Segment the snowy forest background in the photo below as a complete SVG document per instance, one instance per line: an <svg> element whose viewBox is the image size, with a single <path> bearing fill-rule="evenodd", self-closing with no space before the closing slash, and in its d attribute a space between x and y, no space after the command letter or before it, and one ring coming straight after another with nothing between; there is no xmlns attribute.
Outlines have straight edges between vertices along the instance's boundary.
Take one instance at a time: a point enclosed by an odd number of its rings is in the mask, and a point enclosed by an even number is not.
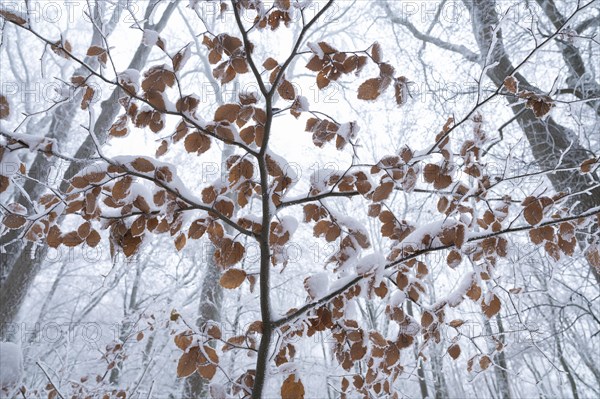
<svg viewBox="0 0 600 399"><path fill-rule="evenodd" d="M270 57L282 64L292 51L296 39L303 34L296 56L291 57L284 77L294 85L295 96L275 95L269 150L296 184L283 198L302 198L314 187L328 188L328 179L354 166L371 166L409 146L416 158L434 147L441 131L459 122L451 148L452 180L474 183L480 178L462 171L461 143L474 135L482 139L480 161L492 180L487 199L494 206L505 202L511 216L501 222L503 230L538 224L517 210L528 196L556 196L567 209L561 217L587 216L567 244L554 244L539 230L508 231L504 249L491 249L497 255L482 287L501 302L501 309L467 300L447 310L433 340L420 333L399 355L403 370L388 388L400 398L591 398L600 396L600 241L598 237L600 129L600 2L550 0L502 1L343 1L327 2L304 0L264 2L264 10L281 10L280 27L252 31L253 57L265 82L274 66L262 62ZM215 246L206 233L201 239L181 238L176 233L146 234L132 253L111 243L112 233L100 228L97 245L49 245L33 243L11 215L35 213L35 202L50 188L63 192L82 166L68 158L48 157L38 151L44 137L55 140L55 152L96 163L98 144L104 156L130 163L137 156L155 157L174 166L189 191L200 197L205 187L228 181L232 165L226 160L241 149L215 138L209 150L198 156L172 137L179 120L166 116L163 130L115 123L122 112L116 88L92 74L93 98L71 78L92 73L60 51L67 46L93 70L112 80L122 70L131 81L154 65L172 65L175 53L184 58L176 79L179 89L198 98L196 114L209 122L221 105L239 102L240 93L261 92L251 71L223 84L204 38L224 33L241 37L231 2L188 0L21 1L3 0L0 5L0 101L3 186L1 191L0 340L16 343L23 355L22 392L10 391L17 397L116 397L139 398L245 397L243 373L256 367L257 350L239 350L224 342L257 347L260 337L260 243L240 235L246 252L235 268L243 271L243 283L223 283L223 270L214 262ZM289 398L389 397L382 387L360 390L367 369L357 361L348 371L339 355L339 341L326 329L293 340L294 353L279 363L272 348L262 397L283 397L282 383ZM321 297L349 280L326 260L338 253L338 241L320 238L301 206L288 206L279 213L282 228L292 233L270 275L270 305L275 318ZM452 302L470 274L481 271L483 260L459 255L456 261L447 249L420 254L427 271L414 272L423 288L421 295L388 293L367 295L366 290L346 306L343 317L388 339L399 332L389 308L397 307L416 322L417 330L429 327L426 310L443 301ZM419 241L445 220L440 198L452 196L451 189L420 174L411 188L400 184L382 202L398 219L410 221L412 238ZM333 79L321 90L316 68L305 68L313 56L324 57L321 41L340 51L361 52L395 67L394 87L368 101L356 97L362 82L383 72L370 59L358 77L352 72ZM383 217L370 217L372 198L338 195L323 201L350 231L365 232L371 244L355 266L360 274L389 255L393 240L382 231ZM198 333L207 320L217 325L223 338L210 343L219 354L218 368L210 380L196 374L181 379L182 334ZM315 148L315 133L305 131L308 117L328 117L340 124L348 145L339 152L334 141ZM247 207L233 211L253 222L261 219L261 198L250 197ZM60 222L62 231L76 230L82 221L69 215ZM484 218L486 202L466 201L477 217ZM0 381L16 365L0 358ZM242 23L251 27L257 10L243 10ZM480 223L465 234L492 231ZM291 374L302 380L302 393L288 378ZM305 33L301 27L315 16L320 17ZM519 71L507 74L507 61ZM538 97L518 96L522 89ZM511 92L510 74L518 88ZM271 348L280 344L275 333ZM227 225L225 234L236 235Z"/></svg>

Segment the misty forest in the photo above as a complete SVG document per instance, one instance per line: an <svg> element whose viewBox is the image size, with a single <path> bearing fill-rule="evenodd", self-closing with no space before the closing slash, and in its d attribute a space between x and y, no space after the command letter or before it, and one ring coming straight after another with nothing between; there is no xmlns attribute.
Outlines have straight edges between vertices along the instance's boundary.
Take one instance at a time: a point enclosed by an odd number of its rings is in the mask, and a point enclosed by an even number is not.
<svg viewBox="0 0 600 399"><path fill-rule="evenodd" d="M0 399L378 398L541 398L600 398L600 0L270 0L0 0Z"/></svg>

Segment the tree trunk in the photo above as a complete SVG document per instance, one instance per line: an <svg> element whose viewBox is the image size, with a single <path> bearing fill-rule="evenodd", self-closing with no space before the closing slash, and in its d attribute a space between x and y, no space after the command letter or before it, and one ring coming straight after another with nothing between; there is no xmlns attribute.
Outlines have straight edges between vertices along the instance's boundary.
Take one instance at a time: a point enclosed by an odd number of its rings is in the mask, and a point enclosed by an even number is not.
<svg viewBox="0 0 600 399"><path fill-rule="evenodd" d="M422 399L427 399L429 396L424 367L423 366L423 360L418 354L418 342L415 341L413 348L415 359L417 363L417 373L419 381L419 386L421 393ZM414 317L412 309L412 302L407 300L407 313L410 317ZM435 374L434 377L435 380Z"/></svg>
<svg viewBox="0 0 600 399"><path fill-rule="evenodd" d="M579 171L579 165L591 157L592 152L581 145L574 134L567 128L561 125L551 117L544 119L537 118L531 109L527 109L523 103L517 97L507 97L516 120L527 138L534 158L541 170L546 170L570 168L574 170L563 170L546 174L555 190L567 192L583 192L574 197L573 201L579 201L574 209L581 211L600 206L600 186L593 187L593 182L599 182L598 175L582 175ZM486 74L497 87L502 87L505 78L512 75L519 83L519 88L541 93L539 89L528 82L525 77L515 70L504 47L501 29L494 31L499 23L495 0L483 0L468 4L468 8L471 13L474 34L481 54L492 54L488 61L492 66L486 69ZM591 266L591 270L596 280L600 285L600 272Z"/></svg>
<svg viewBox="0 0 600 399"><path fill-rule="evenodd" d="M494 371L497 387L496 392L501 399L510 399L512 398L507 370L507 364L504 352L502 351L494 354L494 363L498 367L494 367ZM499 315L497 315L496 320L498 324L498 330L501 342L504 343L504 337L503 333L504 331L501 319ZM487 333L490 337L495 334L488 319L484 319L484 327ZM490 342L489 349L494 352L496 343L495 342Z"/></svg>
<svg viewBox="0 0 600 399"><path fill-rule="evenodd" d="M36 247L30 242L23 246L20 242L8 249L13 251L11 256L3 257L2 261L7 263L5 267L9 274L0 291L0 339L3 339L16 319L18 312L41 265L47 254L47 246L40 247L36 252ZM119 111L120 106L118 100L121 95L120 89L115 89L109 98L102 103L100 113L94 127L94 133L101 143L105 142L108 135L108 131ZM143 68L146 63L152 47L140 44L128 68L139 70ZM148 19L151 15L146 15L146 28L160 32L165 26L167 21L179 2L178 0L167 5L161 20L155 25L151 24ZM82 159L88 158L97 151L92 138L88 136L75 154L75 158ZM71 164L65 173L61 189L66 189L66 181L81 170L82 164ZM30 169L30 175L34 176L39 175L44 168L43 160L38 163L38 159L46 158L40 153ZM37 199L42 191L33 186L27 187L28 181L25 185L25 189L32 199ZM60 131L68 134L71 122ZM146 13L150 14L154 7L150 4ZM74 112L66 115L70 117ZM50 134L55 130L51 129Z"/></svg>

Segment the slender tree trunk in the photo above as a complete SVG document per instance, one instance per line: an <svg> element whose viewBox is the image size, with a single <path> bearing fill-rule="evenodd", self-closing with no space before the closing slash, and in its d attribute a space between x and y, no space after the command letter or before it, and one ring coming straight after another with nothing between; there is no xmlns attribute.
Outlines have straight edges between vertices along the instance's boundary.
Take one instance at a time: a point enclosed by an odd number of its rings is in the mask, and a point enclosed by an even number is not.
<svg viewBox="0 0 600 399"><path fill-rule="evenodd" d="M553 299L549 295L548 298L550 305L551 313L549 318L549 322L552 329L551 333L553 334L556 350L556 354L563 369L569 383L569 386L574 399L579 399L579 395L575 379L572 374L571 369L564 355L561 340L560 334L557 330L556 325L556 321L558 317L555 312L554 303Z"/></svg>
<svg viewBox="0 0 600 399"><path fill-rule="evenodd" d="M496 381L497 391L498 396L502 399L510 399L512 398L507 370L507 365L504 352L494 354L494 363L498 366L493 368ZM496 316L496 320L498 324L498 330L500 334L500 339L502 343L504 340L504 331L500 316ZM495 334L489 321L490 320L484 319L484 327L487 334L491 337L491 336ZM496 342L490 342L489 349L494 351L495 349Z"/></svg>
<svg viewBox="0 0 600 399"><path fill-rule="evenodd" d="M443 367L443 360L440 354L439 349L439 345L431 343L430 346L430 351L432 371L434 381L435 399L441 399L449 397L449 393L448 388L444 374Z"/></svg>
<svg viewBox="0 0 600 399"><path fill-rule="evenodd" d="M219 281L221 273L218 266L213 259L214 250L211 245L211 249L207 255L205 273L200 293L200 299L196 324L200 331L209 322L219 323L221 319L222 298L223 294ZM183 399L190 399L208 397L207 384L207 380L201 377L198 373L194 373L185 380L185 385Z"/></svg>
<svg viewBox="0 0 600 399"><path fill-rule="evenodd" d="M211 322L217 323L221 322L221 312L223 295L223 291L220 282L221 271L214 260L214 254L215 250L214 246L210 245L206 254L201 250L203 256L202 263L206 263L205 273L200 292L200 299L198 309L198 316L196 321L196 325L201 332L206 323ZM207 385L207 381L197 373L195 373L186 379L183 394L183 399L191 399L204 397L208 397ZM217 105L224 104L223 94L220 85L214 78L212 74L212 68L205 57L200 57L203 65L204 72L210 83L214 91ZM235 153L231 146L224 146L221 158L221 165L225 165L226 160ZM223 167L220 172L221 179L227 179L226 171ZM199 40L196 38L195 43L198 53L202 50ZM184 20L186 25L191 34L195 36L192 28L187 21ZM225 226L226 233L231 233L231 227Z"/></svg>
<svg viewBox="0 0 600 399"><path fill-rule="evenodd" d="M128 303L125 303L124 316L124 320L120 326L119 331L119 338L123 346L126 342L131 333L132 324L130 318L131 315L138 311L138 292L141 281L143 271L143 267L138 261ZM119 356L114 367L111 370L109 378L110 383L115 386L119 384L123 362L123 358ZM125 297L127 294L125 291Z"/></svg>
<svg viewBox="0 0 600 399"><path fill-rule="evenodd" d="M422 398L425 399L429 397L428 389L426 380L425 371L423 365L423 359L419 357L418 352L418 344L416 341L413 346L413 349L415 360L417 363L417 373L419 381L419 386L421 393ZM412 302L407 301L407 314L411 317L413 317ZM434 377L435 380L435 374Z"/></svg>

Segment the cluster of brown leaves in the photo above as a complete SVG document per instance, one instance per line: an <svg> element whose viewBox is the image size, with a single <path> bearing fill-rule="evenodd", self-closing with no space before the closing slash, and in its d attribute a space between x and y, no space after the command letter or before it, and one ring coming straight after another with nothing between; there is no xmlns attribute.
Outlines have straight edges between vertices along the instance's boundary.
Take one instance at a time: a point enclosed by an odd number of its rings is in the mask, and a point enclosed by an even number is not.
<svg viewBox="0 0 600 399"><path fill-rule="evenodd" d="M264 15L258 15L255 17L254 24L258 29L264 29L268 26L272 31L277 29L282 22L288 28L293 20L291 13L291 0L275 0L273 3L273 7L270 12L269 12ZM244 0L238 3L242 7L249 9L253 9L258 6L253 2L248 0Z"/></svg>
<svg viewBox="0 0 600 399"><path fill-rule="evenodd" d="M410 347L413 341L412 336L400 332L395 340L386 339L377 331L366 331L357 324L356 320L347 320L336 324L332 330L333 337L336 341L335 346L335 353L338 361L346 371L356 370L355 365L360 362L364 372L355 374L351 377L343 377L340 382L340 387L345 396L353 391L365 396L369 396L371 392L380 395L392 397L395 392L392 383L404 371L400 361L402 349Z"/></svg>
<svg viewBox="0 0 600 399"><path fill-rule="evenodd" d="M178 377L183 378L188 377L195 373L210 381L215 377L218 368L220 356L224 353L235 350L249 350L256 351L260 334L262 334L262 324L259 320L249 325L244 334L233 336L226 338L216 323L208 322L202 326L198 334L187 328L173 336L175 344L183 352L178 360L177 373ZM239 376L232 388L233 393L247 395L251 393L254 382L254 370L248 370ZM211 384L211 394L217 397L223 397L224 388L218 384ZM283 386L281 390L297 389L291 381ZM171 321L178 321L182 317L174 310L171 315ZM291 357L295 354L295 348L291 347L292 352ZM219 350L218 343L223 343Z"/></svg>
<svg viewBox="0 0 600 399"><path fill-rule="evenodd" d="M118 117L109 130L109 135L113 137L123 137L127 135L129 131L128 124L128 118L135 127L142 128L149 127L152 132L157 133L161 131L165 126L165 120L164 113L166 110L165 92L168 87L174 87L177 78L174 71L166 65L160 65L149 68L144 74L144 78L141 85L142 92L141 97L137 92L137 82L132 82L129 75L119 75L119 84L123 88L124 94L119 100L126 113ZM192 114L199 102L190 96L180 98L177 102L177 110L180 112L187 112ZM150 106L143 109L139 108L136 98L140 98Z"/></svg>
<svg viewBox="0 0 600 399"><path fill-rule="evenodd" d="M413 191L417 182L418 172L418 168L411 164L413 157L413 152L409 147L405 146L400 151L398 155L392 155L383 157L380 161L371 168L371 175L382 174L379 186L373 191L371 199L375 202L382 202L389 198L396 184L405 191L409 193Z"/></svg>
<svg viewBox="0 0 600 399"><path fill-rule="evenodd" d="M284 74L277 82L282 66L274 59L270 57L263 62L263 66L266 70L271 71L269 78L269 82L273 84L277 83L277 91L281 98L291 101L296 100L296 91L292 83L286 79Z"/></svg>
<svg viewBox="0 0 600 399"><path fill-rule="evenodd" d="M354 53L350 53L350 57L346 52L341 52L325 42L318 42L320 43L311 45L311 50L314 54L309 61L305 68L318 73L316 80L318 88L322 89L327 87L331 81L336 81L344 74L349 74L353 72L358 76L368 61L367 55L358 55ZM322 52L323 56L318 55ZM318 46L318 49L313 46Z"/></svg>
<svg viewBox="0 0 600 399"><path fill-rule="evenodd" d="M249 68L244 47L242 41L238 38L224 33L210 38L207 34L203 38L203 44L209 49L208 59L211 64L216 64L222 60L225 55L226 59L217 66L213 71L214 78L221 82L222 85L232 81L238 74L243 74L249 72Z"/></svg>
<svg viewBox="0 0 600 399"><path fill-rule="evenodd" d="M526 90L519 90L518 86L518 82L512 75L504 79L504 86L509 93L516 95L520 98L525 100L526 107L532 110L534 114L537 118L541 118L548 114L555 105L554 101L549 96L540 94Z"/></svg>
<svg viewBox="0 0 600 399"><path fill-rule="evenodd" d="M338 220L332 213L323 206L314 204L308 204L304 206L304 222L309 223L312 221L316 222L313 228L313 235L316 237L324 237L327 242L333 242L339 239L339 249L335 252L326 260L326 264L334 263L336 270L343 266L352 256L360 252L361 250L370 248L371 244L365 231L358 229L354 226L350 225L345 225L343 221Z"/></svg>
<svg viewBox="0 0 600 399"><path fill-rule="evenodd" d="M207 332L208 334L203 342L194 342L194 336L189 329L175 336L174 339L176 346L184 352L178 361L177 372L177 376L181 378L187 377L196 372L205 379L211 380L216 373L219 361L219 357L216 351L209 343L213 340L219 340L221 337L221 332L217 325L211 325Z"/></svg>
<svg viewBox="0 0 600 399"><path fill-rule="evenodd" d="M371 78L362 83L359 87L358 92L358 98L364 100L375 100L393 83L395 92L394 94L397 105L402 106L407 102L408 90L408 80L405 76L394 77L395 69L390 64L383 62L383 56L381 46L375 42L371 48L371 59L379 66L379 76L375 78Z"/></svg>
<svg viewBox="0 0 600 399"><path fill-rule="evenodd" d="M314 118L308 118L305 128L305 131L312 133L312 140L314 145L320 148L328 142L332 141L335 138L336 149L343 150L349 140L355 137L358 130L358 128L355 122L350 123L347 134L339 134L340 126L339 124L326 119Z"/></svg>
<svg viewBox="0 0 600 399"><path fill-rule="evenodd" d="M561 253L567 256L572 256L575 252L577 245L576 230L584 227L584 220L578 220L559 224L555 226L542 223L544 215L548 215L550 220L559 218L568 214L568 208L561 204L560 200L564 197L564 193L559 193L551 197L544 196L538 197L530 196L524 199L522 205L524 206L523 213L525 220L532 225L539 225L541 226L529 230L529 237L532 243L536 245L544 245L545 252L553 259L557 262L561 257Z"/></svg>

